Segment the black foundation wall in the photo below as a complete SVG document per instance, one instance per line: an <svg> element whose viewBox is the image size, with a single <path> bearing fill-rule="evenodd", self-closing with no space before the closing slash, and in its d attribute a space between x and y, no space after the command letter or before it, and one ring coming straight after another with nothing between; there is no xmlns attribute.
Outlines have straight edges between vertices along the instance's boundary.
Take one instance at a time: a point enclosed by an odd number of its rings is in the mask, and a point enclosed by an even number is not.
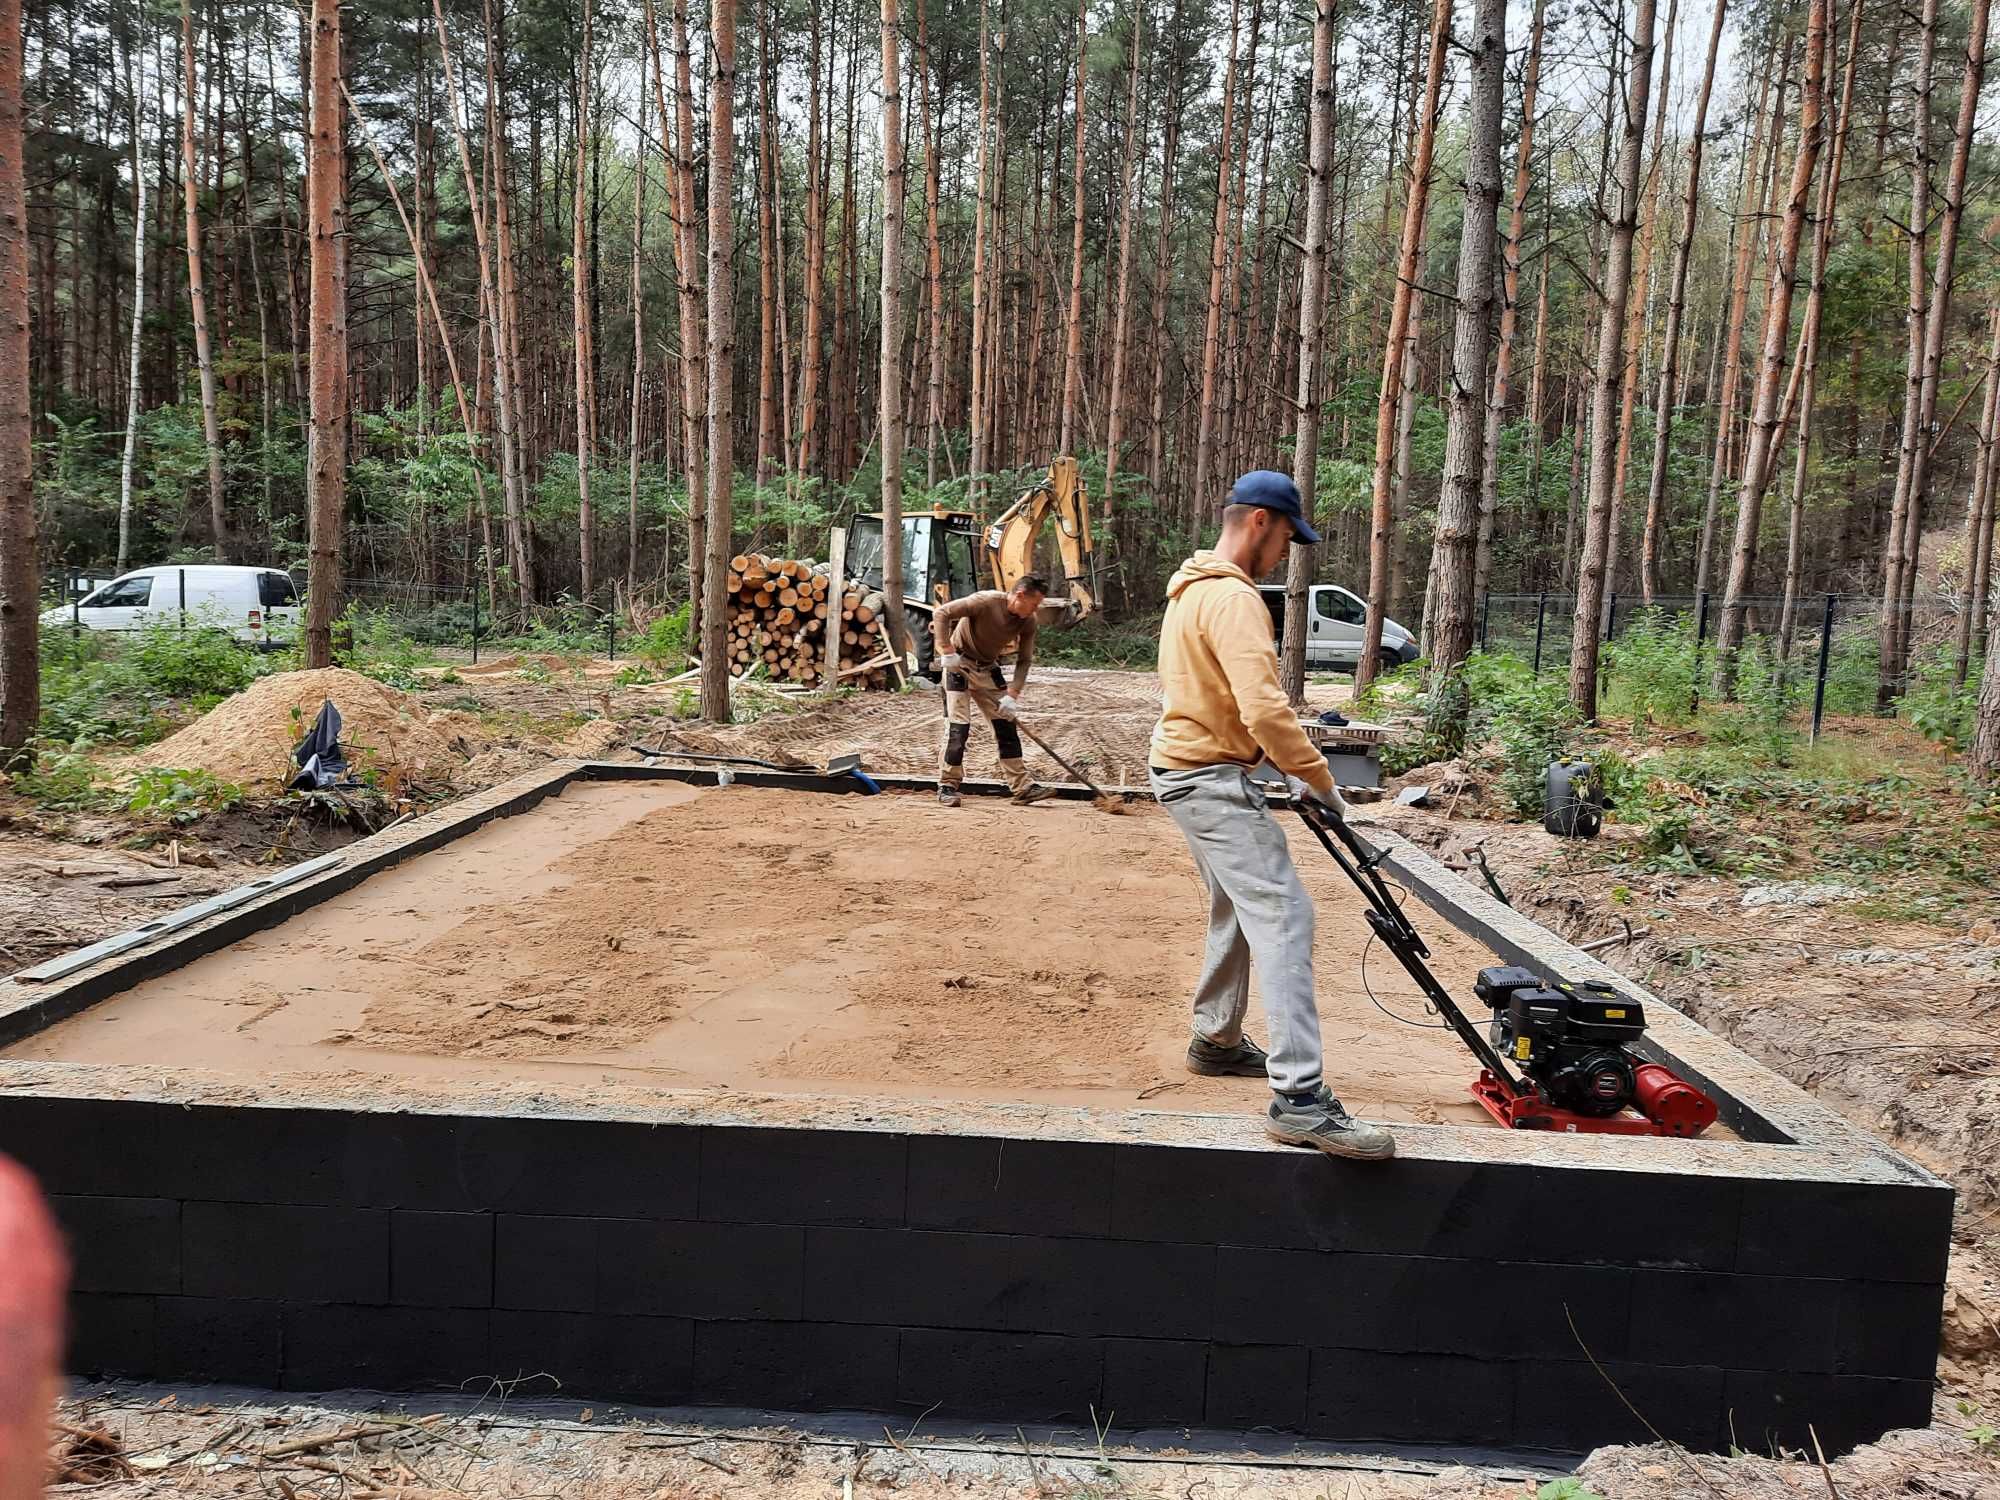
<svg viewBox="0 0 2000 1500"><path fill-rule="evenodd" d="M1608 1381L1664 1433L1694 1448L1809 1446L1808 1423L1829 1453L1927 1418L1952 1197L1948 1188L1417 1159L1370 1165L1264 1150L558 1118L375 1113L0 1095L0 1147L38 1173L70 1235L75 1264L71 1366L75 1373L245 1383L287 1390L461 1388L544 1373L587 1400L921 1412L983 1420L1090 1420L1134 1427L1266 1428L1330 1439L1516 1445L1578 1450L1648 1436Z"/></svg>

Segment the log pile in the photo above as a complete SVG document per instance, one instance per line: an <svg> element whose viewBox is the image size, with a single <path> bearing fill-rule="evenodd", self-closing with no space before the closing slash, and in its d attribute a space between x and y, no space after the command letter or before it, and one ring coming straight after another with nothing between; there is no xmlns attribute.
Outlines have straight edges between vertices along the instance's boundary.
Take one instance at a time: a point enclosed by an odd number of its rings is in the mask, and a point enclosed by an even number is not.
<svg viewBox="0 0 2000 1500"><path fill-rule="evenodd" d="M732 676L743 676L761 665L769 679L815 687L894 687L896 675L889 654L883 595L855 581L834 581L829 564L744 553L732 558L727 583L730 596L729 652ZM829 682L826 671L827 632L839 634L838 682Z"/></svg>

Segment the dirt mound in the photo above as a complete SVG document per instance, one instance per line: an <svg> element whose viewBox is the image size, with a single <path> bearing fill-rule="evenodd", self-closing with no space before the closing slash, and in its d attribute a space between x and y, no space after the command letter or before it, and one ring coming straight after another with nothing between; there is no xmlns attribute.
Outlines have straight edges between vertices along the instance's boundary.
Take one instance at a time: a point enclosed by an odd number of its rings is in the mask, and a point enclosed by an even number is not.
<svg viewBox="0 0 2000 1500"><path fill-rule="evenodd" d="M333 668L276 674L231 697L171 737L137 753L127 763L132 770L155 768L200 769L253 792L277 790L290 775L292 751L311 725L323 702L331 699L343 718L342 743L358 770L377 774L391 791L412 782L448 779L466 757L484 747L473 736L467 716L456 715L442 723L413 697L353 671Z"/></svg>

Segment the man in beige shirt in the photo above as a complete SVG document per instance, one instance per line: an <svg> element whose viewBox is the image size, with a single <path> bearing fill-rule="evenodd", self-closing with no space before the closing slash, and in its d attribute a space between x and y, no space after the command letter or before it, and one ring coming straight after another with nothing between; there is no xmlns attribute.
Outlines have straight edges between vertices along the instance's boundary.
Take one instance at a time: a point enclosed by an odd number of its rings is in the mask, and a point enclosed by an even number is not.
<svg viewBox="0 0 2000 1500"><path fill-rule="evenodd" d="M1224 511L1222 531L1213 549L1196 551L1169 582L1158 664L1164 708L1150 747L1151 786L1186 839L1210 897L1205 962L1195 993L1188 1067L1197 1074L1267 1077L1273 1094L1264 1128L1277 1141L1364 1160L1390 1158L1395 1150L1390 1132L1349 1116L1323 1080L1321 1040L1313 975L1314 908L1291 859L1289 844L1251 770L1267 759L1285 775L1294 801L1309 800L1327 817L1342 818L1346 811L1324 757L1307 737L1280 684L1271 617L1255 581L1275 569L1292 543L1318 543L1292 480L1274 471L1254 471L1237 480ZM1243 1034L1252 965L1256 968L1271 1048L1268 1055Z"/></svg>
<svg viewBox="0 0 2000 1500"><path fill-rule="evenodd" d="M1033 783L1024 764L1021 739L1012 717L1025 696L1037 631L1036 612L1048 590L1041 576L1026 575L1010 591L983 590L938 606L932 620L937 659L942 670L947 726L939 770L939 804L952 808L959 805L965 751L975 706L992 726L1001 768L1016 803L1025 804L1047 799L1054 793ZM1009 653L1015 657L1011 687L1001 672L999 661Z"/></svg>

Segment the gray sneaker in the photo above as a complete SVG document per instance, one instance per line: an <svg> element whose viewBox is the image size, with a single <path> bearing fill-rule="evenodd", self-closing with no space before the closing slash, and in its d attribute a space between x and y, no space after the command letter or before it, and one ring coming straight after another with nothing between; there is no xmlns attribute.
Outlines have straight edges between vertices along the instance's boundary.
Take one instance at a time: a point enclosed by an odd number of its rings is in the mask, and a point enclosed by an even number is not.
<svg viewBox="0 0 2000 1500"><path fill-rule="evenodd" d="M1250 1077L1263 1078L1267 1076L1267 1054L1246 1036L1233 1046L1222 1046L1197 1034L1192 1037L1187 1054L1187 1065L1190 1072L1201 1076L1222 1077Z"/></svg>
<svg viewBox="0 0 2000 1500"><path fill-rule="evenodd" d="M1353 1119L1324 1084L1312 1104L1295 1104L1284 1096L1275 1094L1267 1114L1266 1134L1282 1144L1314 1148L1332 1155L1367 1160L1384 1160L1395 1156L1394 1137L1387 1129Z"/></svg>
<svg viewBox="0 0 2000 1500"><path fill-rule="evenodd" d="M940 806L950 808L955 808L961 805L961 795L955 788L941 786L938 791L937 799Z"/></svg>

